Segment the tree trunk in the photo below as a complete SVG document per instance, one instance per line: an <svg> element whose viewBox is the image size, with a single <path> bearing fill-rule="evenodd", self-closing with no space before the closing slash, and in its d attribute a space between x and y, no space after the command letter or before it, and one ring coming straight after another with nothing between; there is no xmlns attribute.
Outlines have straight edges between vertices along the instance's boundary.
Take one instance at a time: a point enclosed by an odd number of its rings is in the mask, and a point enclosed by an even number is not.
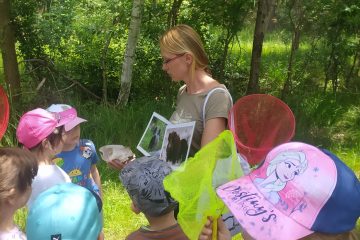
<svg viewBox="0 0 360 240"><path fill-rule="evenodd" d="M259 76L261 60L261 56L264 37L268 24L271 18L271 14L275 5L275 0L258 0L258 7L255 28L254 33L253 44L251 64L250 75L247 90L247 94L258 93L260 89L259 86Z"/></svg>
<svg viewBox="0 0 360 240"><path fill-rule="evenodd" d="M124 106L127 104L130 92L132 79L132 71L133 63L135 59L135 50L137 43L140 31L141 19L141 13L144 2L144 0L134 0L133 3L129 32L124 60L122 67L121 80L121 84L119 93L117 101L117 105Z"/></svg>
<svg viewBox="0 0 360 240"><path fill-rule="evenodd" d="M105 103L107 103L107 82L108 84L107 75L107 69L106 62L107 54L110 43L113 36L113 32L111 31L106 35L105 40L106 40L105 43L103 50L101 54L101 60L100 58L102 74L103 86L103 91L102 89L103 96L102 96L104 104Z"/></svg>
<svg viewBox="0 0 360 240"><path fill-rule="evenodd" d="M353 59L353 62L350 69L349 73L348 73L346 78L345 79L345 87L346 89L350 89L350 81L351 77L353 74L356 64L360 51L360 41L357 46L357 50L356 48Z"/></svg>
<svg viewBox="0 0 360 240"><path fill-rule="evenodd" d="M234 36L230 29L228 28L226 32L227 32L226 35L224 42L222 55L221 57L219 70L219 74L218 78L220 79L224 79L225 72L226 60L227 59L230 42L233 40Z"/></svg>
<svg viewBox="0 0 360 240"><path fill-rule="evenodd" d="M327 58L329 59L325 73L324 87L324 91L325 93L329 82L330 80L332 83L333 92L336 93L338 85L338 79L337 81L338 75L338 62L337 51L336 47L334 43L331 43L331 52L329 57Z"/></svg>
<svg viewBox="0 0 360 240"><path fill-rule="evenodd" d="M285 100L286 96L289 94L292 82L292 71L293 64L295 60L295 53L297 49L295 47L295 43L296 39L299 40L300 34L300 32L297 28L293 34L291 48L290 55L288 63L287 75L287 79L285 81L281 94L281 99L284 100Z"/></svg>
<svg viewBox="0 0 360 240"><path fill-rule="evenodd" d="M300 5L300 0L294 0L289 10L289 17L293 32L291 47L290 55L288 63L287 78L285 81L282 91L281 95L281 99L285 100L286 96L289 94L291 87L292 83L293 65L294 64L296 51L298 50L300 41L300 35L303 17L304 15ZM295 19L294 21L291 12L293 9L295 12Z"/></svg>
<svg viewBox="0 0 360 240"><path fill-rule="evenodd" d="M3 62L4 71L5 79L6 84L9 86L10 91L10 95L13 102L19 101L20 97L20 77L17 60L15 45L15 40L13 28L10 18L10 11L11 7L10 4L10 0L0 0L0 44Z"/></svg>
<svg viewBox="0 0 360 240"><path fill-rule="evenodd" d="M180 8L183 1L184 0L173 0L172 8L171 9L168 15L168 28L175 26L177 24L177 20Z"/></svg>

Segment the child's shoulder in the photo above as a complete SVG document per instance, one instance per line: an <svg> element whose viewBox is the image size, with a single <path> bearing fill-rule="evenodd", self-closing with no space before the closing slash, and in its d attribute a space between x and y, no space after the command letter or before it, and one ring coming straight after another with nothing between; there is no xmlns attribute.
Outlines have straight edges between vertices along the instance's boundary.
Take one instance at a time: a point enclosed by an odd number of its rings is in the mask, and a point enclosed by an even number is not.
<svg viewBox="0 0 360 240"><path fill-rule="evenodd" d="M9 231L5 232L0 231L0 239L7 239L22 240L26 240L26 237L24 233L16 226L14 228Z"/></svg>
<svg viewBox="0 0 360 240"><path fill-rule="evenodd" d="M80 139L79 144L80 147L88 146L89 147L95 148L95 145L93 141L89 139Z"/></svg>

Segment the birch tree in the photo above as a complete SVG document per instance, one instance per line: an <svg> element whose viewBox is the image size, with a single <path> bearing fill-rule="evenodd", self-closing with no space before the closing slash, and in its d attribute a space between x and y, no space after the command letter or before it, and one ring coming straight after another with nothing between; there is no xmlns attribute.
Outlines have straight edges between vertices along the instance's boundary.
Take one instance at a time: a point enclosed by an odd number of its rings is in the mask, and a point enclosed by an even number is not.
<svg viewBox="0 0 360 240"><path fill-rule="evenodd" d="M135 58L135 50L137 43L140 31L141 19L141 12L144 4L144 0L133 0L133 4L131 16L130 24L126 49L123 63L122 68L120 84L121 83L119 94L117 100L117 105L124 106L127 104L130 92L132 80L132 73L133 65Z"/></svg>

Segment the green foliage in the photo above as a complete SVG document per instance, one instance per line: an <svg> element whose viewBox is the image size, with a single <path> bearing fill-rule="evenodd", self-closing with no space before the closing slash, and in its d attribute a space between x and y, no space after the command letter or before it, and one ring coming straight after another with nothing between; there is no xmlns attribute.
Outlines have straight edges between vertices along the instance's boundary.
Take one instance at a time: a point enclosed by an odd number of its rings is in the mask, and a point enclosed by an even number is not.
<svg viewBox="0 0 360 240"><path fill-rule="evenodd" d="M225 1L220 4L216 1L205 1L197 0L195 1L190 1L183 4L184 14L180 16L182 21L183 22L191 25L203 36L204 43L210 58L212 73L215 78L223 78L227 68L226 64L229 62L228 56L231 43L236 45L237 35L244 27L249 16L252 13L254 6L253 2L249 1L241 1L237 0Z"/></svg>
<svg viewBox="0 0 360 240"><path fill-rule="evenodd" d="M359 146L360 140L360 107L352 105L341 114L334 125L330 128L331 140L342 146L352 147L353 146Z"/></svg>
<svg viewBox="0 0 360 240"><path fill-rule="evenodd" d="M345 94L341 94L308 92L307 94L297 95L290 98L287 102L295 114L296 120L296 134L295 139L301 141L307 142L319 146L338 148L344 147L353 148L359 148L360 134L358 133L360 116L359 108L357 107L360 99L355 95Z"/></svg>
<svg viewBox="0 0 360 240"><path fill-rule="evenodd" d="M19 42L19 47L21 55L26 57L30 59L36 56L43 56L43 43L39 37L39 29L36 24L37 18L36 13L39 9L40 12L44 7L41 2L34 0L16 0L11 2L12 6L11 11L13 20L16 37Z"/></svg>
<svg viewBox="0 0 360 240"><path fill-rule="evenodd" d="M119 81L127 37L132 1L97 0L93 1L76 1L72 0L62 1L40 2L15 0L13 13L19 42L19 50L25 62L25 74L22 78L24 93L32 92L25 97L25 102L39 102L39 96L45 96L48 100L53 101L63 95L67 98L75 95L81 99L93 99L88 93L73 86L76 80L97 96L101 97L103 93L103 80L107 79L107 95L110 102L114 102L117 97L120 86ZM260 81L261 91L278 95L286 78L292 28L289 15L293 21L301 26L300 47L296 54L293 70L291 93L310 89L327 84L327 90L341 91L345 88L358 90L360 86L359 82L357 53L360 46L358 35L359 23L359 9L355 0L330 2L321 0L317 1L304 1L294 10L293 1L281 1L276 10L276 20L271 28L274 32L265 35ZM252 33L254 24L255 6L254 1L243 1L233 0L219 4L215 1L183 1L179 11L178 22L192 25L201 35L208 53L213 76L229 86L231 93L237 98L245 93L250 67ZM168 26L168 17L173 3L165 1L146 1L144 5L140 38L136 51L130 100L172 98L176 93L178 86L171 83L162 71L158 42L158 38ZM44 78L44 86L38 91L34 90ZM295 15L297 10L301 11L303 15ZM44 61L28 61L34 58Z"/></svg>

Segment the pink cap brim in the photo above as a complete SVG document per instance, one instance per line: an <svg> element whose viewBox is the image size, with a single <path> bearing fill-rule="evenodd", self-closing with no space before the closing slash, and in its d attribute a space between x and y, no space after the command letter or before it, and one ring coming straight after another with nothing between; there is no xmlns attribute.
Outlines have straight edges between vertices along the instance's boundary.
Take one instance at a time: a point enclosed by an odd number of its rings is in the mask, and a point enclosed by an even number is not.
<svg viewBox="0 0 360 240"><path fill-rule="evenodd" d="M62 126L64 126L65 131L69 131L79 124L83 122L84 122L88 121L84 119L77 116L77 112L75 108L70 108L61 112L52 112L58 121L57 127Z"/></svg>
<svg viewBox="0 0 360 240"><path fill-rule="evenodd" d="M270 240L274 239L279 240L289 240L302 238L314 232L306 228L284 214L272 205L256 187L249 176L245 176L241 178L225 184L217 188L217 193L222 199L247 233L251 235L254 239L261 240Z"/></svg>
<svg viewBox="0 0 360 240"><path fill-rule="evenodd" d="M69 131L75 127L76 126L80 124L81 123L86 122L88 121L84 119L79 117L76 117L76 118L65 124L64 127L65 131Z"/></svg>

